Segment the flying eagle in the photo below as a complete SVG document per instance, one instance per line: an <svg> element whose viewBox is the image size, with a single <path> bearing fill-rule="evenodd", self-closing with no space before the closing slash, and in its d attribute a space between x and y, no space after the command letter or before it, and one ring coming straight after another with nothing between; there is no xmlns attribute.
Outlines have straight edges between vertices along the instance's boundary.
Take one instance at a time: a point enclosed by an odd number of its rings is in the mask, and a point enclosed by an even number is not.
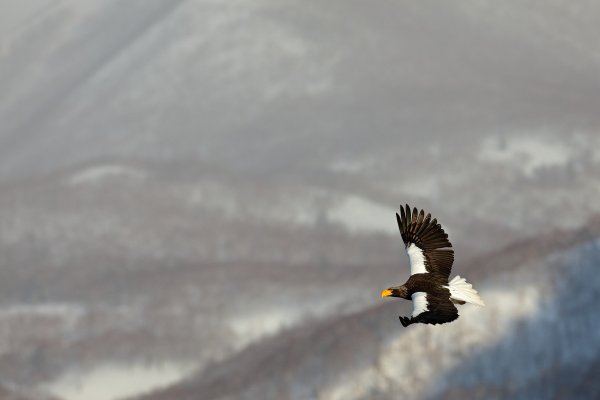
<svg viewBox="0 0 600 400"><path fill-rule="evenodd" d="M400 207L400 215L396 213L397 221L410 261L411 275L404 285L391 287L381 292L382 297L393 296L413 301L413 311L410 317L399 317L400 321L404 327L414 323L440 324L450 322L458 318L458 311L454 304L462 304L469 303L484 307L484 303L470 283L458 275L449 282L449 277L454 259L454 252L446 234L436 219L431 220L431 215L413 208L411 213L410 206Z"/></svg>

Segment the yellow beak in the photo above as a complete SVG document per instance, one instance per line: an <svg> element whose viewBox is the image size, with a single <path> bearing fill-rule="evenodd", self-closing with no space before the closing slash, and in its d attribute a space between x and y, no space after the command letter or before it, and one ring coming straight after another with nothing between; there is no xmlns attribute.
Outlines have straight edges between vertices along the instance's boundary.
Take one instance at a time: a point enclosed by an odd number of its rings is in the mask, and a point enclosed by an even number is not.
<svg viewBox="0 0 600 400"><path fill-rule="evenodd" d="M388 289L386 289L381 292L381 297L384 298L382 297L387 297L392 295L392 291Z"/></svg>

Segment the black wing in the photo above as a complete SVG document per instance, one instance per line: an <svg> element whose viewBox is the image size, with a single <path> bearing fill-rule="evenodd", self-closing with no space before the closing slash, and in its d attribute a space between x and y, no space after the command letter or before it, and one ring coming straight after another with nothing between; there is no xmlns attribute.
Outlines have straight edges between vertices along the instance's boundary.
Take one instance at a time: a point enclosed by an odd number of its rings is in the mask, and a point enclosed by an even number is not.
<svg viewBox="0 0 600 400"><path fill-rule="evenodd" d="M434 287L429 288L424 292L417 292L412 295L413 307L413 314L409 317L399 317L403 326L407 326L413 323L440 324L451 322L458 318L458 311L450 299L450 294L449 290L438 285Z"/></svg>
<svg viewBox="0 0 600 400"><path fill-rule="evenodd" d="M406 246L411 265L411 275L418 273L437 273L448 279L454 259L454 253L452 249L445 249L452 246L448 239L448 236L435 218L432 221L430 213L425 216L424 210L419 211L414 207L411 214L410 206L400 207L400 214L396 213L398 224L402 238Z"/></svg>
<svg viewBox="0 0 600 400"><path fill-rule="evenodd" d="M458 311L452 302L448 298L447 300L443 300L436 304L429 304L429 309L416 316L411 318L411 323L440 324L447 323L456 320L459 316Z"/></svg>

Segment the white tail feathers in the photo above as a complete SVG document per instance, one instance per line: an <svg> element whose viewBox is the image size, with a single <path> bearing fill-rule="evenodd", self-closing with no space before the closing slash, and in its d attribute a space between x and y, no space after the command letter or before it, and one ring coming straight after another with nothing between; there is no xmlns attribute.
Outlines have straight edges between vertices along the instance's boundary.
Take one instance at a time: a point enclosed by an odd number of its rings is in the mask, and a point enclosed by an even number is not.
<svg viewBox="0 0 600 400"><path fill-rule="evenodd" d="M450 299L460 302L464 302L473 304L481 307L486 306L476 290L465 279L457 275L449 282L449 286L444 286L449 289L450 293Z"/></svg>

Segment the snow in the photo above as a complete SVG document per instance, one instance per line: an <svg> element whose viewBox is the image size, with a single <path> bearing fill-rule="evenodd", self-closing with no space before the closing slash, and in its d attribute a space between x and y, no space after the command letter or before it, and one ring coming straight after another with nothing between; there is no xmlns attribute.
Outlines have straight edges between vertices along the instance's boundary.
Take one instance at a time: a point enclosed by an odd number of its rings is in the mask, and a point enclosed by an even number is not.
<svg viewBox="0 0 600 400"><path fill-rule="evenodd" d="M440 174L438 173L425 176L417 176L409 180L403 179L398 187L394 191L399 196L404 196L408 194L428 199L435 198L438 194L440 190ZM445 177L443 179L447 180L449 178Z"/></svg>
<svg viewBox="0 0 600 400"><path fill-rule="evenodd" d="M363 393L375 384L374 390L395 394L400 398L422 398L431 388L431 383L456 367L471 354L482 351L502 339L511 330L516 321L535 315L539 308L541 297L538 288L528 285L522 288L504 289L488 289L482 293L488 306L485 310L476 307L466 306L460 308L461 317L451 325L445 325L441 328L424 325L416 325L406 330L394 340L383 346L377 363L355 371L349 376L326 389L326 399L361 399L360 395L350 395L354 393ZM424 354L435 354L436 362L413 362L415 354Z"/></svg>
<svg viewBox="0 0 600 400"><path fill-rule="evenodd" d="M106 364L87 371L71 371L50 384L44 385L39 388L66 400L109 400L132 396L152 391L161 387L165 387L182 379L194 371L194 365L183 363L166 362L161 364L150 365L144 364Z"/></svg>
<svg viewBox="0 0 600 400"><path fill-rule="evenodd" d="M238 337L237 346L241 348L250 343L264 336L275 333L280 330L292 324L301 318L301 314L298 309L286 308L278 309L267 309L252 313L237 316L231 319L230 324L231 328Z"/></svg>
<svg viewBox="0 0 600 400"><path fill-rule="evenodd" d="M0 322L13 320L14 318L33 317L46 317L64 320L67 327L73 327L81 317L83 317L86 311L84 307L79 304L71 303L41 303L39 304L16 304L2 308L0 308Z"/></svg>
<svg viewBox="0 0 600 400"><path fill-rule="evenodd" d="M507 138L495 137L489 137L483 140L480 155L480 160L501 164L511 164L520 169L527 175L532 175L539 167L558 166L565 166L572 156L572 150L566 147L562 143L556 142L546 138L523 135L524 136Z"/></svg>
<svg viewBox="0 0 600 400"><path fill-rule="evenodd" d="M566 382L544 382L544 369L566 366L577 374L588 374L598 356L598 339L595 314L589 310L595 306L598 284L595 273L600 247L600 241L596 240L563 253L553 254L539 260L524 262L518 270L500 274L481 291L487 307L459 306L460 318L451 324L440 326L416 325L402 331L382 344L377 359L359 368L351 369L341 377L333 380L324 390L324 399L363 399L365 393L393 393L393 398L443 398L448 390L502 387L521 398L539 397L540 390L552 391Z"/></svg>
<svg viewBox="0 0 600 400"><path fill-rule="evenodd" d="M312 227L317 223L330 222L341 225L353 233L366 233L381 232L395 235L397 228L393 208L353 193L341 192L325 192L317 187L301 188L290 187L277 194L279 201L267 201L268 192L258 196L250 197L230 186L221 182L208 180L197 183L194 187L181 189L179 195L186 197L190 205L212 210L230 219L246 219L254 217L263 221L281 222ZM324 217L325 221L320 220Z"/></svg>
<svg viewBox="0 0 600 400"><path fill-rule="evenodd" d="M146 173L139 169L123 165L111 164L107 164L105 165L99 165L87 168L72 175L67 181L69 185L76 185L94 183L109 178L119 177L120 178L126 178L132 180L140 181L146 178Z"/></svg>
<svg viewBox="0 0 600 400"><path fill-rule="evenodd" d="M375 163L375 159L371 157L361 159L353 158L352 159L346 158L339 158L331 162L329 166L329 169L334 172L345 173L352 174L361 172L374 165Z"/></svg>
<svg viewBox="0 0 600 400"><path fill-rule="evenodd" d="M394 216L394 209L390 207L357 195L350 195L344 199L327 214L330 219L343 225L353 232L381 232L391 234L396 233L398 228Z"/></svg>

